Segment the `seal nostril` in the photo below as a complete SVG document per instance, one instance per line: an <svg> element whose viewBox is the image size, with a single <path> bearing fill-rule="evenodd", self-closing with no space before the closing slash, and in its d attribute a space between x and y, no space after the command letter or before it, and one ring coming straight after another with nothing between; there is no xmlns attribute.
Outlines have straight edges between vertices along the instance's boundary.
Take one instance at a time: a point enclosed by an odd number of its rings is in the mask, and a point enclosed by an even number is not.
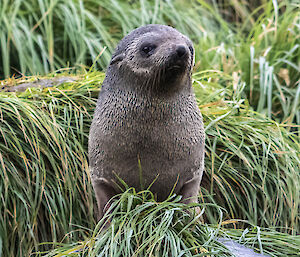
<svg viewBox="0 0 300 257"><path fill-rule="evenodd" d="M182 57L186 54L187 50L186 52L186 47L182 45L178 45L180 46L177 46L176 50L177 54L179 57Z"/></svg>

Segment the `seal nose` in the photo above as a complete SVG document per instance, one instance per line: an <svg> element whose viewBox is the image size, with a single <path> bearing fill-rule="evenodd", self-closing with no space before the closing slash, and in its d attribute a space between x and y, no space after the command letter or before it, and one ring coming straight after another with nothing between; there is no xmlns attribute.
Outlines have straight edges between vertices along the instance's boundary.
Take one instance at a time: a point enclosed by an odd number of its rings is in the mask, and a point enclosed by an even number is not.
<svg viewBox="0 0 300 257"><path fill-rule="evenodd" d="M180 58L184 56L187 52L186 47L183 45L179 45L176 47L176 51L179 58L180 56Z"/></svg>

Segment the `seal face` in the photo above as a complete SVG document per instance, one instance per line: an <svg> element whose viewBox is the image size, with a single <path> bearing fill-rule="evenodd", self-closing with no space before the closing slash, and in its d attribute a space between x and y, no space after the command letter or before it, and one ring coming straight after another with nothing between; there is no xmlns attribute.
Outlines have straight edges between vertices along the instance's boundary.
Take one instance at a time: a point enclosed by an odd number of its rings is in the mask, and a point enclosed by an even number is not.
<svg viewBox="0 0 300 257"><path fill-rule="evenodd" d="M122 39L119 43L108 67L99 97L90 131L89 142L89 158L92 181L98 205L99 217L103 215L104 207L111 197L120 192L117 177L139 190L147 188L152 184L150 190L157 195L158 200L166 199L176 184L175 193L182 195L185 202L198 201L195 197L198 193L204 165L204 132L202 118L196 103L191 84L191 71L194 59L194 52L192 42L185 36L173 28L162 25L147 25L134 30Z"/></svg>
<svg viewBox="0 0 300 257"><path fill-rule="evenodd" d="M180 33L176 30L170 27L161 25L148 25L135 30L125 37L118 46L115 53L112 58L109 68L118 69L118 76L126 81L129 79L135 80L138 90L148 91L148 94L155 93L168 90L168 87L175 89L173 83L180 84L178 80L179 78L183 79L184 75L190 75L191 69L193 65L193 46L191 41L185 36Z"/></svg>

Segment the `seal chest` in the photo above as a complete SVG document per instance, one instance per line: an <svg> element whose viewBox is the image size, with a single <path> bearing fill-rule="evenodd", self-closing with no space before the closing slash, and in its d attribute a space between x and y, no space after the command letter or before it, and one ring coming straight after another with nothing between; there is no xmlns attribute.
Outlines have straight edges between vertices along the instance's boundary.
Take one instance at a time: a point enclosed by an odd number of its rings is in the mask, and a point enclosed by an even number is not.
<svg viewBox="0 0 300 257"><path fill-rule="evenodd" d="M159 201L167 198L176 183L175 193L183 195L183 202L196 202L204 165L204 129L201 115L197 106L191 83L191 71L193 64L193 47L190 40L172 27L161 25L147 25L134 30L122 39L117 48L108 67L99 97L89 135L89 157L92 183L95 191L98 207L99 219L103 216L104 208L109 199L120 192L118 176L128 184L138 190L147 188L153 183L150 189L157 197Z"/></svg>

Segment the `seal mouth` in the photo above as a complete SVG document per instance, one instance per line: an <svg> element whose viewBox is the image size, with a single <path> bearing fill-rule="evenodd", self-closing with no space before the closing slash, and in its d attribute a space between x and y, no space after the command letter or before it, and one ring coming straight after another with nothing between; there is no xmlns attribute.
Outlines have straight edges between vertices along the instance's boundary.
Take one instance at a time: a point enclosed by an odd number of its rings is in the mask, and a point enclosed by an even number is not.
<svg viewBox="0 0 300 257"><path fill-rule="evenodd" d="M168 66L167 71L172 70L181 70L183 67L179 65L174 65L169 67Z"/></svg>
<svg viewBox="0 0 300 257"><path fill-rule="evenodd" d="M165 70L167 73L171 73L176 72L178 75L178 73L182 73L186 71L188 65L187 64L187 60L172 60L172 59L166 63L165 66Z"/></svg>

